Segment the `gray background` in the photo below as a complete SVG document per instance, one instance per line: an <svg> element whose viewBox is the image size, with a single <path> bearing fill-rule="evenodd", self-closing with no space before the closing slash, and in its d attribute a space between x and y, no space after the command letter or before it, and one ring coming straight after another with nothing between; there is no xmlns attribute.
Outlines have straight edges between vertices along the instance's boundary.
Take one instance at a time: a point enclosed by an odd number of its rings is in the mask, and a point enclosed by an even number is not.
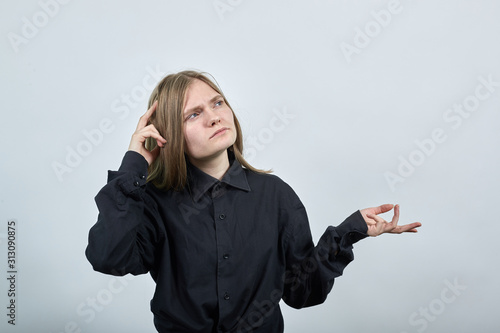
<svg viewBox="0 0 500 333"><path fill-rule="evenodd" d="M493 332L499 328L497 297L499 293L496 235L500 229L497 217L499 174L500 66L500 3L496 1L250 1L234 0L146 1L86 1L26 0L21 2L3 1L0 7L2 119L1 127L0 250L2 271L7 272L7 221L17 220L18 264L16 327L7 324L7 279L0 279L1 332L154 332L149 303L155 285L149 276L117 278L94 272L84 255L88 231L98 217L93 197L105 183L108 169L117 169L154 84L165 74L186 69L204 69L215 76L243 125L248 159L257 167L270 168L293 187L307 207L315 241L329 224L336 225L355 210L385 203L401 203L401 223L420 221L424 224L418 234L390 235L367 239L355 245L356 259L346 270L323 305L297 311L283 304L286 332ZM466 110L460 115L453 106Z"/></svg>

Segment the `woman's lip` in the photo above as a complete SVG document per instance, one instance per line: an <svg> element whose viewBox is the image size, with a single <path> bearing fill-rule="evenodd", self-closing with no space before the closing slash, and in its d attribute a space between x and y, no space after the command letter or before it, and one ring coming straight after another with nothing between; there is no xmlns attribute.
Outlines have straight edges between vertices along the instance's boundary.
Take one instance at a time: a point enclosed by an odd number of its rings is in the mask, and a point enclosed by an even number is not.
<svg viewBox="0 0 500 333"><path fill-rule="evenodd" d="M224 128L226 127L222 128L216 131L210 138L211 139L221 133L226 131L227 129L228 131L228 128Z"/></svg>

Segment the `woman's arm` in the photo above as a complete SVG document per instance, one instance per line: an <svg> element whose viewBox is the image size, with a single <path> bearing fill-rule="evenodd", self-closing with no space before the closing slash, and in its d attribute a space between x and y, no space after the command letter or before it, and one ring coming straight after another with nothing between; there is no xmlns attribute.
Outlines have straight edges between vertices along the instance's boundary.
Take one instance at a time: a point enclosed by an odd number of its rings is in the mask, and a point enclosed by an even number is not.
<svg viewBox="0 0 500 333"><path fill-rule="evenodd" d="M97 195L95 199L99 212L97 223L89 231L89 241L86 251L86 256L96 270L107 274L122 275L129 273L140 274L148 272L154 265L156 258L155 252L164 237L164 229L155 203L145 192L145 188L147 172L147 162L142 156L135 152L130 151L125 154L119 171L109 171L108 182Z"/></svg>
<svg viewBox="0 0 500 333"><path fill-rule="evenodd" d="M383 233L393 233L414 232L422 225L417 222L402 226L397 225L399 218L399 206L395 206L395 215L390 223L376 215L392 210L393 205L383 205L356 211L337 227L329 226L315 247L313 244L306 212L299 199L294 195L294 199L289 202L296 202L288 209L288 213L284 215L288 220L288 225L285 244L286 262L285 282L283 300L292 307L299 308L316 305L324 302L334 283L335 278L341 276L346 266L354 259L353 244L360 240L369 236L377 236Z"/></svg>
<svg viewBox="0 0 500 333"><path fill-rule="evenodd" d="M109 274L118 275L123 275L128 273L137 274L145 273L154 267L158 245L166 235L155 203L145 192L148 167L157 157L160 149L166 142L153 125L148 123L150 118L156 110L157 100L153 104L139 120L136 130L132 136L128 151L124 156L120 169L116 172L110 171L108 175L108 184L101 189L95 199L99 210L98 221L91 229L89 233L89 243L86 250L86 256L96 270ZM145 148L145 140L150 137L156 139L158 145L152 152Z"/></svg>
<svg viewBox="0 0 500 333"><path fill-rule="evenodd" d="M341 276L346 266L354 259L353 244L367 236L367 227L359 211L355 212L342 223L336 227L330 226L321 237L316 246L313 244L305 211L296 211L293 215L293 230L286 247L286 267L283 299L290 307L299 308L311 306L323 303L326 299L333 286L335 278Z"/></svg>

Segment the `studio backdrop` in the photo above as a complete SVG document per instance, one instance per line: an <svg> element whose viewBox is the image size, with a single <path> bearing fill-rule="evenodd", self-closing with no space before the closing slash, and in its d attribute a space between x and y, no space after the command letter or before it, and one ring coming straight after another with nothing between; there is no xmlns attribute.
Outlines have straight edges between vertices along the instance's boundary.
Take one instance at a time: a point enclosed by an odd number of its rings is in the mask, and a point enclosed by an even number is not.
<svg viewBox="0 0 500 333"><path fill-rule="evenodd" d="M354 246L355 259L344 271L324 304L298 311L282 304L286 333L321 332L358 332L397 333L448 332L461 333L498 331L498 254L500 142L500 2L487 0L255 1L236 0L136 1L25 0L4 2L0 5L1 91L1 173L4 177L0 190L0 328L1 332L90 333L119 332L155 332L149 305L155 287L150 275L116 277L94 272L84 254L89 230L98 217L94 197L106 182L107 170L117 170L140 116L146 111L148 97L158 81L167 74L192 68L213 74L242 124L245 157L257 168L271 169L294 189L306 207L315 243L328 225L337 225L355 210L387 203L401 204L401 224L419 221L423 224L418 233L364 239Z"/></svg>

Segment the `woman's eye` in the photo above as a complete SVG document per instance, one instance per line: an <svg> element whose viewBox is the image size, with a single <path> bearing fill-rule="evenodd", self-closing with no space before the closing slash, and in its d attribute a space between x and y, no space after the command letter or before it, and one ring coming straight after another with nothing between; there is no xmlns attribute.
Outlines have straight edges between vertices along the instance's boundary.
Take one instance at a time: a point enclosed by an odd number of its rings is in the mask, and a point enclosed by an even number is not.
<svg viewBox="0 0 500 333"><path fill-rule="evenodd" d="M198 115L199 117L199 113L193 113L186 118L188 119L192 119L197 117Z"/></svg>
<svg viewBox="0 0 500 333"><path fill-rule="evenodd" d="M216 106L221 106L223 104L223 100L220 100L216 102L215 105Z"/></svg>

